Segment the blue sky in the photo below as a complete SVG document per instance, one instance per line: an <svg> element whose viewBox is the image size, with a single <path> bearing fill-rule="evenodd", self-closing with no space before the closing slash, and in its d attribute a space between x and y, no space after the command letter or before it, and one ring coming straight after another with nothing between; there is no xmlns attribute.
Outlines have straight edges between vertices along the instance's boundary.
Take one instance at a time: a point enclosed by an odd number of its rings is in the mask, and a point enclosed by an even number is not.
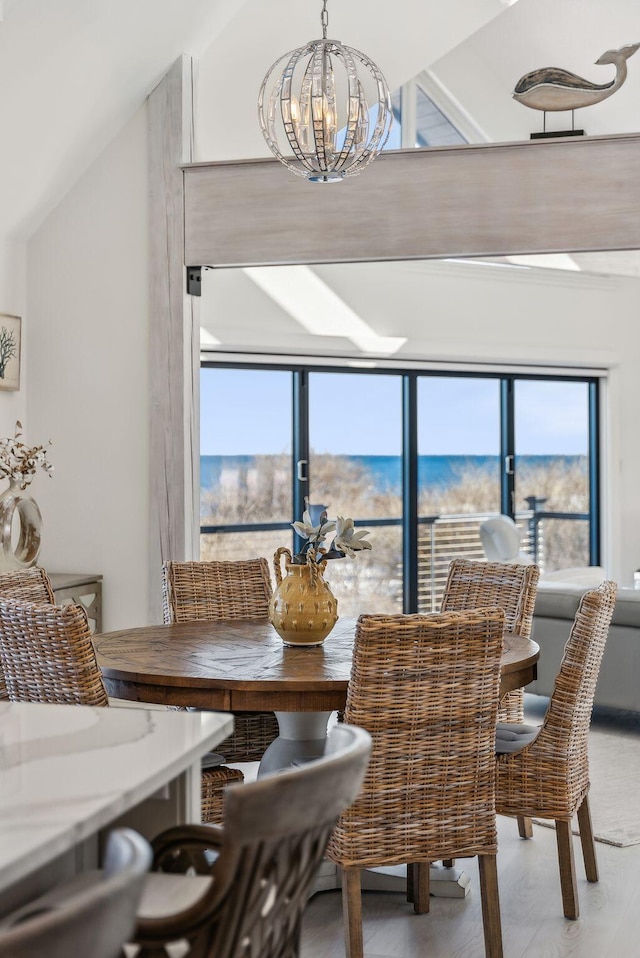
<svg viewBox="0 0 640 958"><path fill-rule="evenodd" d="M291 375L288 371L204 369L201 378L201 453L207 455L265 454L291 451ZM398 376L317 372L310 376L310 442L316 452L362 455L399 455L401 450L401 384ZM499 451L499 388L497 380L426 376L419 384L419 453L439 455L496 455ZM516 447L520 455L545 454L587 454L587 387L584 383L523 381L516 383Z"/></svg>

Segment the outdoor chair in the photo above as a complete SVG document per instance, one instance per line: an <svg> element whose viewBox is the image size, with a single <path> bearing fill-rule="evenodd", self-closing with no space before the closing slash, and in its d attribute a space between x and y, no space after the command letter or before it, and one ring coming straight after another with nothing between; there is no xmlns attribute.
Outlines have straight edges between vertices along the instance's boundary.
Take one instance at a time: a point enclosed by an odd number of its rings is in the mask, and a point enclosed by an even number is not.
<svg viewBox="0 0 640 958"><path fill-rule="evenodd" d="M0 958L81 958L118 958L122 953L122 946L130 937L136 922L136 913L147 871L151 862L151 848L142 837L129 829L119 829L110 833L107 843L104 868L99 875L93 873L57 887L0 921Z"/></svg>
<svg viewBox="0 0 640 958"><path fill-rule="evenodd" d="M171 943L179 939L188 944L188 955L195 957L236 958L241 955L259 958L296 958L299 953L301 917L337 817L356 797L361 787L371 749L371 737L359 727L336 726L329 734L324 757L225 791L223 827L180 826L168 830L153 841L154 868L166 872L192 872L188 874L150 874L139 912L139 922L132 941L142 946L137 958L169 956ZM172 913L158 912L157 897L176 903ZM186 896L192 886L193 897Z"/></svg>
<svg viewBox="0 0 640 958"><path fill-rule="evenodd" d="M587 880L592 883L599 880L588 799L589 786L588 735L596 683L615 602L617 585L608 581L595 590L584 593L576 614L544 722L539 729L518 724L499 726L497 736L498 761L496 803L498 813L517 817L552 819L555 823L564 916L576 920L579 910L571 829L573 816L577 813Z"/></svg>
<svg viewBox="0 0 640 958"><path fill-rule="evenodd" d="M28 569L11 571L0 574L0 598L11 598L36 603L55 604L55 599L50 580L44 569L37 567L32 567ZM0 700L7 699L8 695L2 673L0 668Z"/></svg>
<svg viewBox="0 0 640 958"><path fill-rule="evenodd" d="M223 620L266 619L272 590L269 568L265 557L250 560L169 562L163 563L163 611L165 623L187 622L196 620L213 621ZM232 763L260 761L266 749L279 734L278 725L274 712L234 712L234 731L231 737L218 746L226 761Z"/></svg>
<svg viewBox="0 0 640 958"><path fill-rule="evenodd" d="M501 514L489 518L481 523L479 527L479 533L484 552L488 561L508 562L520 564L529 564L533 561L530 555L520 549L521 533L515 521L509 515Z"/></svg>
<svg viewBox="0 0 640 958"><path fill-rule="evenodd" d="M498 606L505 611L505 630L529 639L531 633L535 600L540 572L536 565L511 564L500 562L479 562L458 558L451 562L441 606L441 612L469 610L478 607ZM500 703L499 722L524 722L524 694L520 688L506 694Z"/></svg>
<svg viewBox="0 0 640 958"><path fill-rule="evenodd" d="M362 790L354 804L340 816L326 853L341 869L347 958L363 958L363 943L360 869L408 863L408 895L418 915L429 911L429 866L435 860L478 855L486 956L492 958L503 956L496 865L497 842L495 804L495 736L498 707L504 612L496 608L433 615L363 615L358 619L351 677L348 689L344 721L366 728L373 737L372 756Z"/></svg>
<svg viewBox="0 0 640 958"><path fill-rule="evenodd" d="M14 702L37 702L105 707L110 704L96 656L86 613L82 607L72 603L62 606L29 603L0 597L0 668L4 676L9 699ZM242 772L223 767L203 769L201 777L201 813L203 822L218 821L221 814L223 789L229 783L243 781Z"/></svg>

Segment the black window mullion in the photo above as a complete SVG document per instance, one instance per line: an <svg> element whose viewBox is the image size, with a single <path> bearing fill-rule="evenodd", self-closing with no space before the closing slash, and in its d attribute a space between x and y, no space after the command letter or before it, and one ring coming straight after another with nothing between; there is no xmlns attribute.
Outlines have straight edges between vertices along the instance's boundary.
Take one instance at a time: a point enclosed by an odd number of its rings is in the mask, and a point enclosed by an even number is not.
<svg viewBox="0 0 640 958"><path fill-rule="evenodd" d="M306 506L309 483L308 477L309 461L309 377L307 369L293 370L292 393L292 447L293 451L292 464L292 485L293 521L301 519ZM304 541L294 533L294 552L298 552L302 547Z"/></svg>
<svg viewBox="0 0 640 958"><path fill-rule="evenodd" d="M597 381L590 381L588 388L589 416L589 546L590 565L601 565L600 508L600 461L599 416L599 390Z"/></svg>
<svg viewBox="0 0 640 958"><path fill-rule="evenodd" d="M417 415L417 376L411 373L403 375L403 447L402 470L403 505L403 612L408 613L418 612L418 438Z"/></svg>
<svg viewBox="0 0 640 958"><path fill-rule="evenodd" d="M500 436L501 452L500 474L501 492L501 512L515 519L515 422L514 399L514 377L503 377L500 384L501 422Z"/></svg>

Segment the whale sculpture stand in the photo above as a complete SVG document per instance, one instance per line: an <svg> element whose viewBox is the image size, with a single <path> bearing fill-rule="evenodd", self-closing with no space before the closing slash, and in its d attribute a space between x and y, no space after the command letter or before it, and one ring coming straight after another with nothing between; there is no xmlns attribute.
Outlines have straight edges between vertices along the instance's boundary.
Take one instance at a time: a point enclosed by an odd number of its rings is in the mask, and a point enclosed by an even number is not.
<svg viewBox="0 0 640 958"><path fill-rule="evenodd" d="M583 129L575 129L575 110L572 108L571 113L572 120L570 129L553 131L546 131L546 116L547 110L543 111L543 132L530 133L530 139L541 139L572 136L584 136L586 131Z"/></svg>

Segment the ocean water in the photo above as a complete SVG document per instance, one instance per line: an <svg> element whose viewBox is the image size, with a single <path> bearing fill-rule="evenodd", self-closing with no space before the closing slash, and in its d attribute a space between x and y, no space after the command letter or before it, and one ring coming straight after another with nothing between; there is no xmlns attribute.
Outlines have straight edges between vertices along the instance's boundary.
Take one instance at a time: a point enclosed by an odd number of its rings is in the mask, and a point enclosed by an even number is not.
<svg viewBox="0 0 640 958"><path fill-rule="evenodd" d="M462 472L470 468L498 478L500 456L424 455L419 457L419 484L443 489L457 482ZM379 491L401 493L401 458L397 456L374 456L352 455L337 458L353 464L369 473L372 481ZM233 456L203 455L200 460L201 488L205 489L217 486L224 471L243 473L259 464L259 460L267 460L273 458L268 456L241 455ZM586 469L587 456L524 455L517 458L517 467L549 467L560 462L565 468L579 462Z"/></svg>

